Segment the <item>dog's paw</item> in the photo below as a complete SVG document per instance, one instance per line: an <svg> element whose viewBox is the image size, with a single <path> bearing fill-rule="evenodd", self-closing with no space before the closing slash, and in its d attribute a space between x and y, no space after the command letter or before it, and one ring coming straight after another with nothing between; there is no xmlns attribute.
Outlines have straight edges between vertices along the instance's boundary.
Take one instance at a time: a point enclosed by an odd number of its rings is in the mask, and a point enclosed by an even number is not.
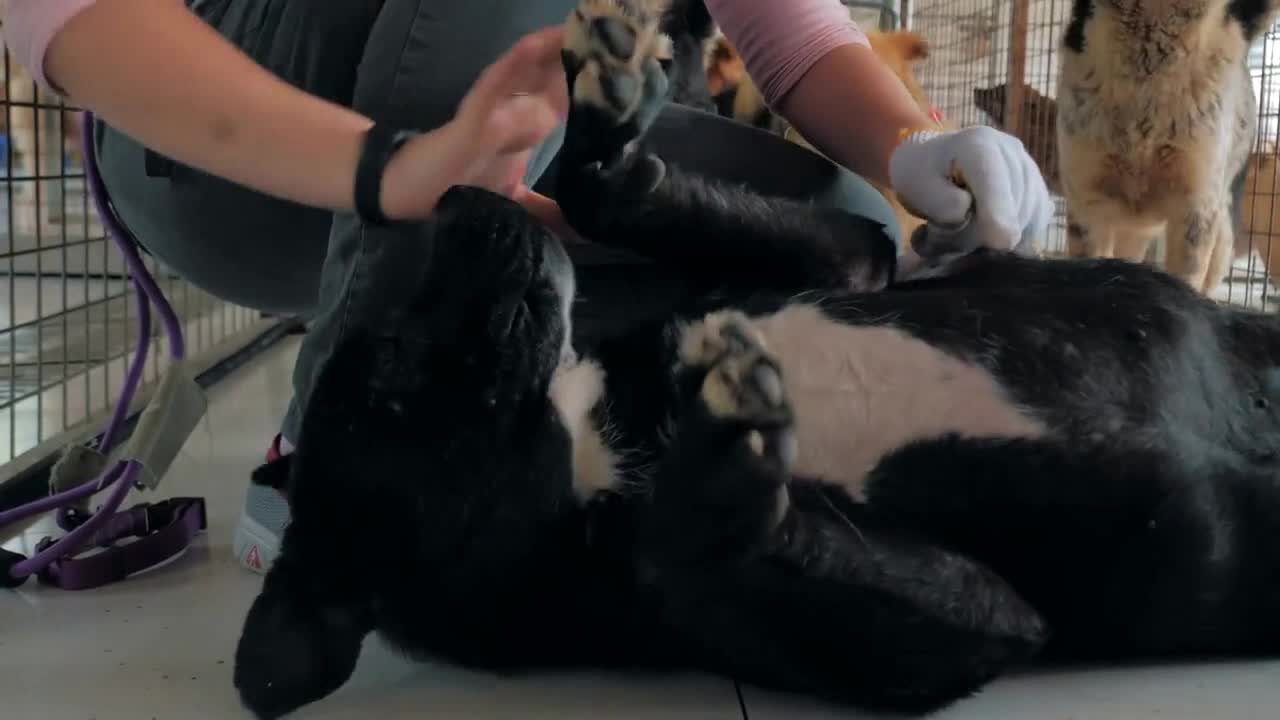
<svg viewBox="0 0 1280 720"><path fill-rule="evenodd" d="M770 457L788 468L794 460L795 446L792 424L792 410L786 391L780 366L767 350L763 338L745 315L736 311L714 312L685 330L679 349L680 362L686 367L706 371L698 394L709 415L715 420L747 426L747 444L757 456Z"/></svg>
<svg viewBox="0 0 1280 720"><path fill-rule="evenodd" d="M658 62L665 44L659 30L659 17L650 14L635 0L582 0L566 20L562 56L570 89L570 96L575 109L587 108L616 126L633 121L639 133L648 127L667 97L668 81Z"/></svg>

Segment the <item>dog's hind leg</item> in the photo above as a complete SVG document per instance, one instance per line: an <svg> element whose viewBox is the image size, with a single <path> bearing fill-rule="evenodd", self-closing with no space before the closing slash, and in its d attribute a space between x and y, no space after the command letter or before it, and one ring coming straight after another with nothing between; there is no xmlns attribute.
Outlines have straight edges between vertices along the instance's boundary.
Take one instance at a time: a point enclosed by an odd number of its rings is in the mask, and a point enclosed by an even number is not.
<svg viewBox="0 0 1280 720"><path fill-rule="evenodd" d="M1226 203L1219 203L1216 198L1206 198L1190 202L1184 210L1169 219L1166 244L1166 268L1168 272L1184 280L1198 291L1205 292L1207 287L1216 287L1225 271L1226 265L1214 262L1214 256L1224 238L1229 252L1231 238L1226 207ZM1211 269L1220 275L1214 278L1209 275Z"/></svg>
<svg viewBox="0 0 1280 720"><path fill-rule="evenodd" d="M953 436L909 446L882 460L866 483L867 506L879 516L988 564L1044 615L1054 633L1053 652L1066 656L1108 660L1143 653L1166 654L1234 651L1253 645L1256 624L1247 619L1250 599L1236 588L1242 528L1224 479L1187 477L1182 465L1154 451L1099 447L1074 448L1046 440L961 438Z"/></svg>
<svg viewBox="0 0 1280 720"><path fill-rule="evenodd" d="M682 383L691 396L674 434L670 451L655 474L653 496L641 525L641 577L660 599L665 618L712 668L751 682L887 710L924 713L972 692L1000 671L1033 655L1044 638L1039 616L998 576L974 562L867 516L832 487L790 481L794 442L791 412L779 369L744 316L734 313L715 313L685 331L680 350Z"/></svg>
<svg viewBox="0 0 1280 720"><path fill-rule="evenodd" d="M1223 222L1219 227L1214 239L1214 243L1206 273L1204 284L1200 289L1206 295L1210 295L1227 276L1234 257L1234 247L1235 243L1233 227Z"/></svg>
<svg viewBox="0 0 1280 720"><path fill-rule="evenodd" d="M343 589L334 577L298 562L298 557L287 548L265 577L263 589L252 605L243 628L235 656L234 683L245 706L262 720L280 717L304 705L327 696L343 685L354 671L364 637L373 629L372 617L361 594L353 588Z"/></svg>
<svg viewBox="0 0 1280 720"><path fill-rule="evenodd" d="M1066 254L1070 257L1089 257L1089 226L1079 221L1068 209L1066 220Z"/></svg>

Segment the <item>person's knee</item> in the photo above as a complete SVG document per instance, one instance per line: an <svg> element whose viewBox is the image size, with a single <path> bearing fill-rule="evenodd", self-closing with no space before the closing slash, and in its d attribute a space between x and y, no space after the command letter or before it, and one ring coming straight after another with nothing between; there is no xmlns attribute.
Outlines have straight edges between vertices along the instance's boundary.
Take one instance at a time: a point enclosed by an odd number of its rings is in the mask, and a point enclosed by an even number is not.
<svg viewBox="0 0 1280 720"><path fill-rule="evenodd" d="M859 216L866 217L884 225L888 234L895 239L901 237L901 229L894 209L882 193L863 178L842 167L837 167L837 178L814 199L815 204L837 208Z"/></svg>
<svg viewBox="0 0 1280 720"><path fill-rule="evenodd" d="M364 28L366 32L373 19L378 15L386 0L358 0L342 2L331 0L293 0L303 14L308 24L318 31L337 33L347 32L356 28Z"/></svg>
<svg viewBox="0 0 1280 720"><path fill-rule="evenodd" d="M500 2L442 2L438 0L385 0L372 27L359 68L354 104L357 109L383 121L431 129L447 121L479 74L526 34L562 23L578 0L507 0Z"/></svg>
<svg viewBox="0 0 1280 720"><path fill-rule="evenodd" d="M649 133L649 141L658 153L675 164L725 182L744 185L763 195L786 197L821 206L837 208L881 222L894 238L899 236L899 225L892 207L880 192L863 178L817 153L774 134L699 110L672 105L664 109Z"/></svg>

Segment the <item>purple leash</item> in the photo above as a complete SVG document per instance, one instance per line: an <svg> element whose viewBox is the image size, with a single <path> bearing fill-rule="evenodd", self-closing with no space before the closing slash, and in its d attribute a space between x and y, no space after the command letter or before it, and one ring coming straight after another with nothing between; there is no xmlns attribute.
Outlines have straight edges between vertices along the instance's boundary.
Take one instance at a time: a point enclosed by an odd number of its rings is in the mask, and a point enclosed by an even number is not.
<svg viewBox="0 0 1280 720"><path fill-rule="evenodd" d="M29 558L0 549L0 587L18 587L32 574L44 582L69 590L86 589L108 584L164 562L180 554L207 525L203 498L175 498L157 503L142 503L122 512L117 512L143 469L138 460L120 460L106 469L93 481L0 513L0 528L38 514L58 509L58 525L69 533L56 542L47 537L37 545L37 553ZM134 355L109 422L95 450L105 456L115 449L143 374L151 339L151 305L158 311L168 340L171 360L180 361L186 356L181 324L138 254L136 239L121 222L111 204L97 165L94 140L94 116L86 111L82 118L81 141L87 188L107 235L111 237L124 257L137 296L139 336ZM108 488L110 492L100 510L86 516L74 509L74 505ZM78 559L75 555L91 544L104 548L100 552ZM116 546L116 541L135 536L135 542Z"/></svg>

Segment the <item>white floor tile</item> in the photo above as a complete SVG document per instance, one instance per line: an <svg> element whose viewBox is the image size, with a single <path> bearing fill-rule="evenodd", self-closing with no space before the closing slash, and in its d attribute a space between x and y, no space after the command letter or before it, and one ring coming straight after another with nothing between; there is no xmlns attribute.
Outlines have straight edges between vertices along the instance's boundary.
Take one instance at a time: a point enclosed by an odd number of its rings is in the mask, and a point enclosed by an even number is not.
<svg viewBox="0 0 1280 720"><path fill-rule="evenodd" d="M258 463L287 403L295 338L222 384L212 394L208 423L196 432L162 489L165 494L203 494L209 501L211 531L184 557L170 566L114 586L80 593L51 590L30 582L18 592L0 592L0 718L18 720L184 720L246 717L231 687L232 655L244 613L260 585L260 577L241 571L231 558L229 546L248 472ZM742 717L732 683L721 679L690 676L631 678L593 674L541 676L512 680L400 659L378 640L368 641L354 678L342 691L296 715L302 719L401 718L700 718L730 720ZM1272 720L1280 706L1280 662L1028 674L1002 679L980 695L936 716L941 720ZM751 720L865 719L871 716L748 687L743 692ZM40 531L24 538L38 541Z"/></svg>

